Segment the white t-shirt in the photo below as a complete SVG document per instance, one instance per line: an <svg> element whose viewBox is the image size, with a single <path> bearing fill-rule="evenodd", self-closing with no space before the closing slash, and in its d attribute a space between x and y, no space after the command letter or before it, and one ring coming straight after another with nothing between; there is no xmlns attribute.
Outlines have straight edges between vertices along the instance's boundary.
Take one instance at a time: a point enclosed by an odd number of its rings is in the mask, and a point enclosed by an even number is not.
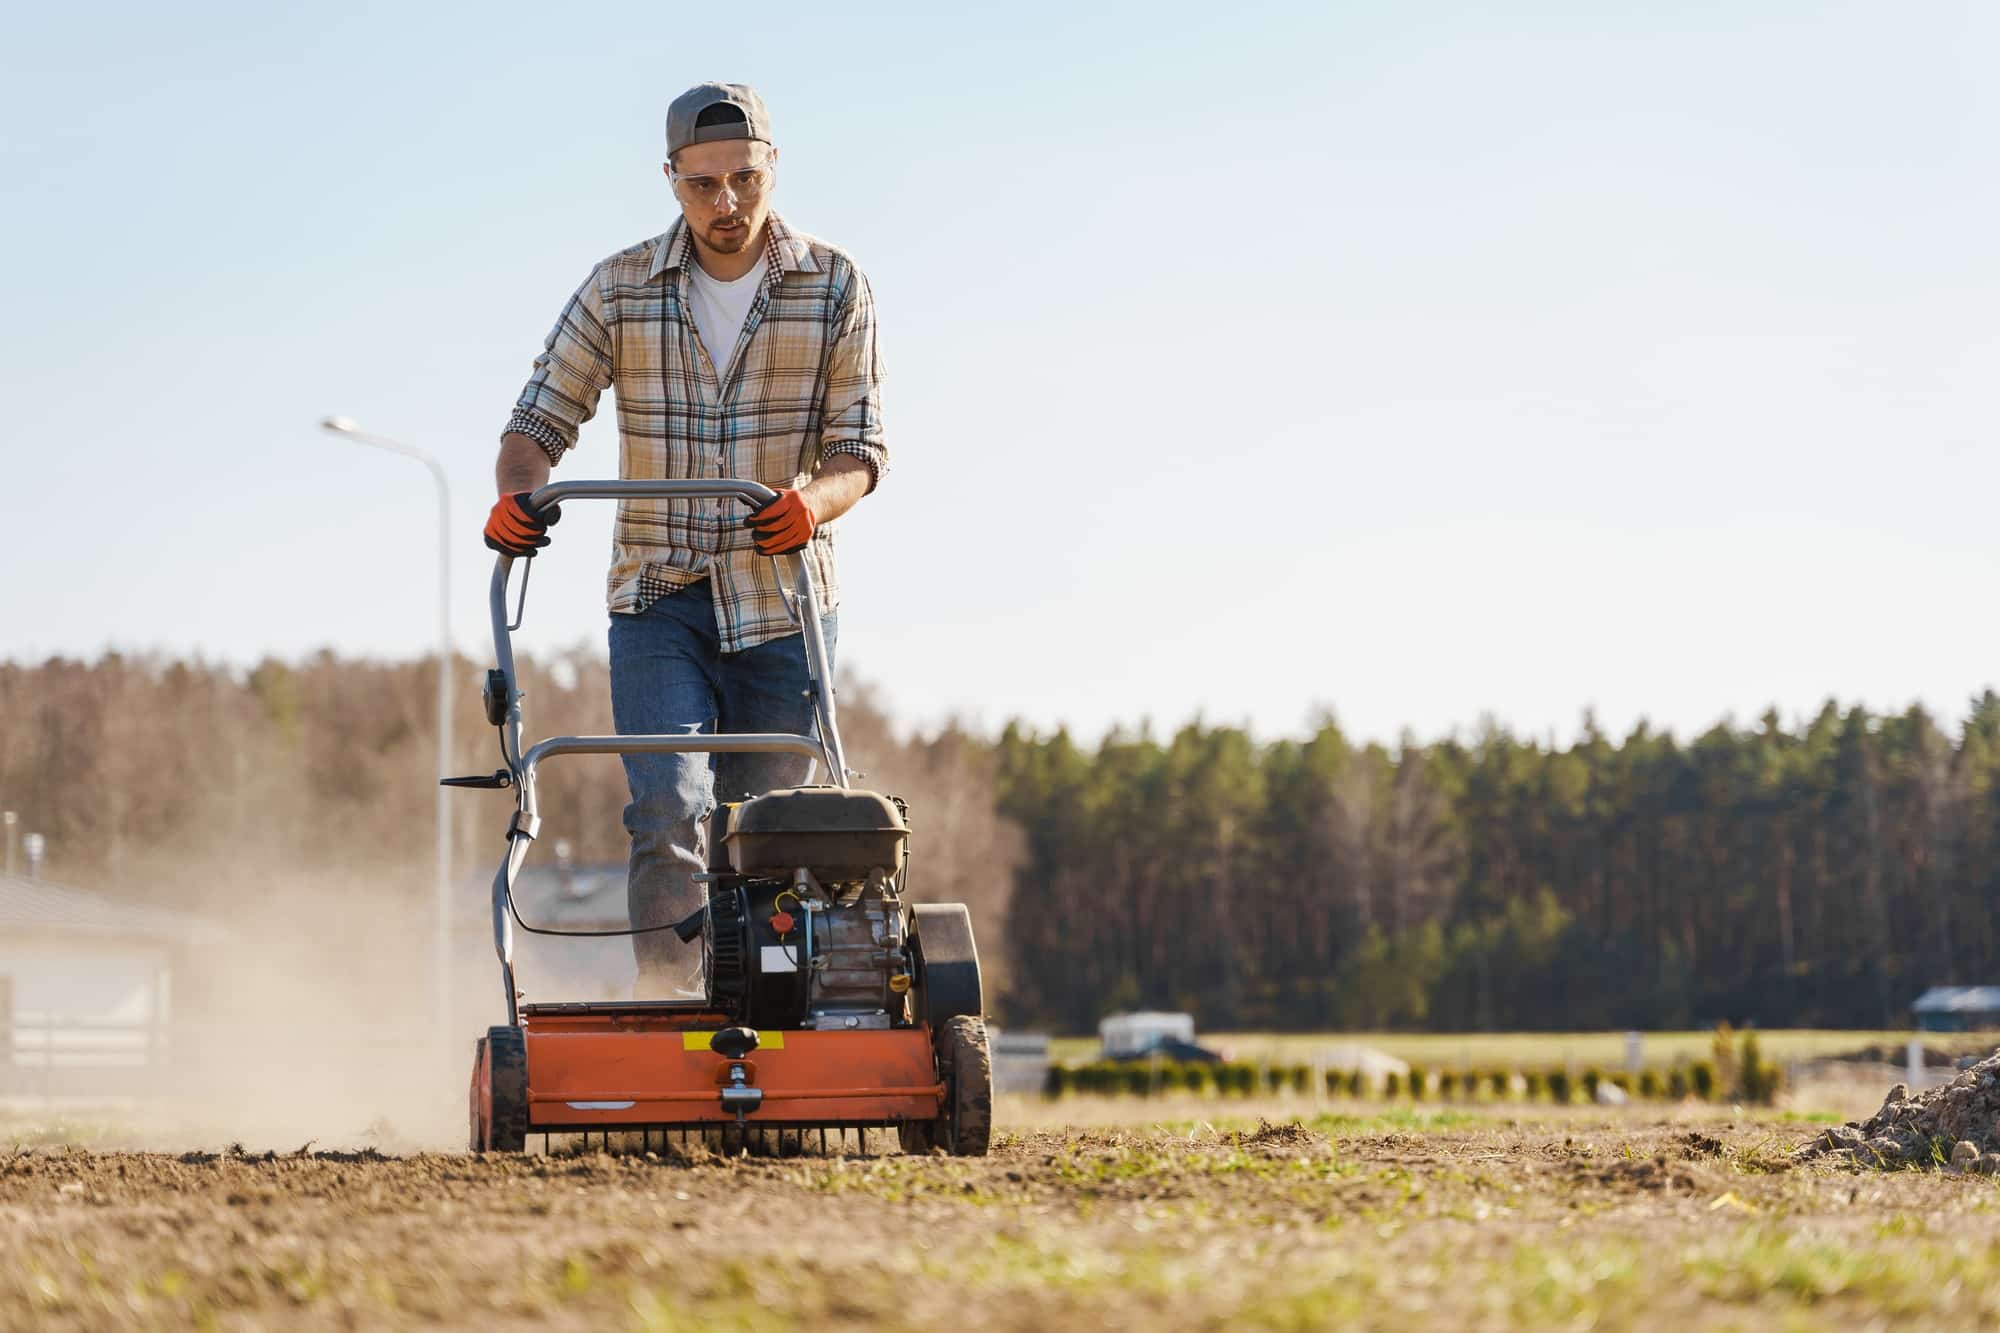
<svg viewBox="0 0 2000 1333"><path fill-rule="evenodd" d="M720 382L726 380L731 360L751 306L761 285L768 261L761 254L756 264L739 279L723 282L711 276L696 261L690 268L689 305L699 337Z"/></svg>

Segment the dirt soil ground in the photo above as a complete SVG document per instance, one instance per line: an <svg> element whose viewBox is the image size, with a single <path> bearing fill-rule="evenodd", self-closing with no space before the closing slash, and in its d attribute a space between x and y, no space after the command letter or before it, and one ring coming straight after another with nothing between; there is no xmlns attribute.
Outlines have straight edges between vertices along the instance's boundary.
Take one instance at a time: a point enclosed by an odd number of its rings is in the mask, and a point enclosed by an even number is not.
<svg viewBox="0 0 2000 1333"><path fill-rule="evenodd" d="M453 1153L143 1153L0 1144L0 1326L11 1328L455 1326L666 1329L815 1327L885 1329L1488 1327L1980 1326L2000 1319L2000 1185L1989 1177L1792 1161L1820 1126L1748 1121L1710 1108L1695 1114L1381 1112L1359 1107L1278 1122L1178 1119L1143 1127L1063 1129L1060 1107L1021 1117L987 1160L906 1157L720 1158L702 1152L477 1158Z"/></svg>

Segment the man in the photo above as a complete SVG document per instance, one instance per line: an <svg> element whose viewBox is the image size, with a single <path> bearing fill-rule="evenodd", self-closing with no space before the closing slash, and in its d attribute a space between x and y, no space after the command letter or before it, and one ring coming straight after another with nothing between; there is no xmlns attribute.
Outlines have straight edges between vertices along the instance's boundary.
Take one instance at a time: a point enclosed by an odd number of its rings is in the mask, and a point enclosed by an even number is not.
<svg viewBox="0 0 2000 1333"><path fill-rule="evenodd" d="M788 617L770 556L803 550L823 599L825 644L832 653L839 592L829 525L875 487L886 467L873 301L867 280L844 251L791 229L771 210L777 157L763 100L747 85L704 83L675 99L668 112L665 173L682 212L670 229L599 262L565 306L504 429L496 472L499 495L484 534L489 547L523 557L546 545L558 511L538 512L528 502L594 412L602 390L615 386L624 479L747 477L778 490L777 498L748 517L737 500L622 502L608 583L611 693L619 733L814 732L802 637ZM631 847L628 895L641 998L679 998L700 994L700 951L661 928L699 909L706 895L691 876L705 867L702 818L713 805L804 781L809 761L794 755L625 755Z"/></svg>

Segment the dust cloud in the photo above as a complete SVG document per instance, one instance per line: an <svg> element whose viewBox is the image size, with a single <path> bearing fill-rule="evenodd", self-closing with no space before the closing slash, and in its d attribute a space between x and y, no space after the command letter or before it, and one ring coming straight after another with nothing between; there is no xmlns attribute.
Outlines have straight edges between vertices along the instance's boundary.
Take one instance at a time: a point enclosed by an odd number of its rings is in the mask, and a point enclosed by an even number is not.
<svg viewBox="0 0 2000 1333"><path fill-rule="evenodd" d="M278 871L210 886L201 909L218 929L183 948L174 972L168 1058L152 1092L112 1120L141 1146L187 1147L234 1142L253 1150L292 1150L311 1140L323 1149L373 1147L386 1151L464 1147L466 1139L466 1091L475 1036L500 1017L501 991L487 939L471 935L477 924L455 916L448 1013L439 1013L432 891L426 871L361 868ZM484 945L487 966L475 981L472 957Z"/></svg>

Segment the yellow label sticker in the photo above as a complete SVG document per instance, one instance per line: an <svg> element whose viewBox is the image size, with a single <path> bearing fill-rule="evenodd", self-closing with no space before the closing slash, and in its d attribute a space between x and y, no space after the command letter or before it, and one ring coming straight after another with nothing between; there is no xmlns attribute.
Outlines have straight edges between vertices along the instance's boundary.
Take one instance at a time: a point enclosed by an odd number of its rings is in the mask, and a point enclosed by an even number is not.
<svg viewBox="0 0 2000 1333"><path fill-rule="evenodd" d="M683 1036L684 1050L709 1050L714 1030L706 1031L684 1031ZM784 1031L758 1031L759 1050L784 1049Z"/></svg>

